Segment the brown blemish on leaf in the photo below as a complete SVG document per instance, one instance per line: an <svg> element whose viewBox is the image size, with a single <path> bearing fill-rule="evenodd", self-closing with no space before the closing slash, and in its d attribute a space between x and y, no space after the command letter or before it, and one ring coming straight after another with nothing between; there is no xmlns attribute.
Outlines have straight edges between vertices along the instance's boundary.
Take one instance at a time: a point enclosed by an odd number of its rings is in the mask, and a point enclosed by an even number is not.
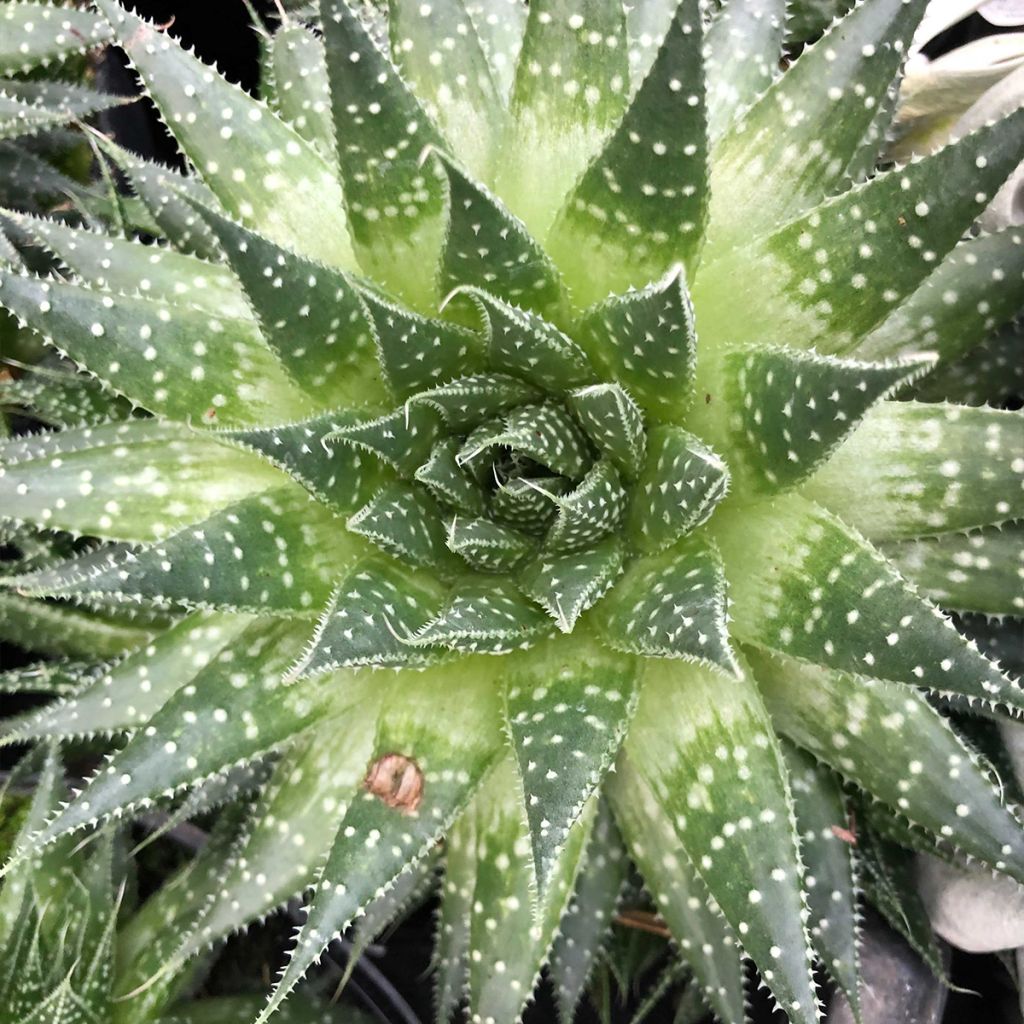
<svg viewBox="0 0 1024 1024"><path fill-rule="evenodd" d="M424 782L423 772L414 760L402 754L396 753L389 753L383 755L371 764L364 781L365 789L380 799L388 806L399 810L405 814L412 814L418 809L422 801Z"/></svg>

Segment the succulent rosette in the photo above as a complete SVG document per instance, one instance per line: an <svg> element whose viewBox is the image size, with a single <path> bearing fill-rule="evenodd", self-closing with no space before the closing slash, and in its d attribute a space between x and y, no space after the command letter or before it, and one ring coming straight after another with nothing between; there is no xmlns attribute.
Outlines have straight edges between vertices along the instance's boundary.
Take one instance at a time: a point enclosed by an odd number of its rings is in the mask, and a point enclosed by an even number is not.
<svg viewBox="0 0 1024 1024"><path fill-rule="evenodd" d="M1019 310L1024 252L1018 232L972 235L971 226L1022 156L1024 112L1017 111L912 164L876 173L906 46L923 12L923 0L865 0L779 73L785 6L774 0L732 0L713 13L692 0L643 0L627 10L605 0L395 0L386 15L323 0L314 27L294 17L264 41L264 98L250 96L113 0L97 0L100 22L125 50L191 168L185 177L98 140L147 208L153 244L14 213L7 220L61 262L61 276L0 271L0 303L89 376L74 379L108 404L74 425L5 442L0 473L3 514L25 559L4 577L8 615L109 639L107 653L50 666L67 684L56 701L8 724L7 741L123 737L82 791L21 843L12 864L74 832L213 789L226 800L229 772L267 767L252 808L153 899L119 943L117 1012L139 1021L167 998L170 968L305 891L307 917L261 1021L271 1016L335 937L383 900L400 906L444 848L437 965L439 1020L466 998L474 1021L516 1021L547 961L570 1016L614 910L628 850L715 1014L729 1023L744 1019L742 957L749 957L791 1022L817 1019L816 959L856 1003L858 904L862 889L919 937L912 889L891 886L912 848L968 857L1024 883L1024 833L979 746L962 738L960 721L1008 721L1024 709L1024 693L940 611L1019 616L1024 433L1019 412L913 398L915 382L941 362L949 399L959 397L958 359ZM15 26L33 4L6 5Z"/></svg>

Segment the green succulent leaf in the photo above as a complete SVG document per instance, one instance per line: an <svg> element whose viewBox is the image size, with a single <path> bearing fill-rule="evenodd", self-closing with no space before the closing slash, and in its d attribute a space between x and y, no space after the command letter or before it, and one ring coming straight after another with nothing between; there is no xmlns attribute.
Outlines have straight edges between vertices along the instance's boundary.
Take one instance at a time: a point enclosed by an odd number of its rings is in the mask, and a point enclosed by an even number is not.
<svg viewBox="0 0 1024 1024"><path fill-rule="evenodd" d="M400 475L411 477L427 460L434 446L442 436L440 416L430 407L420 403L410 403L404 407L385 415L368 419L345 417L351 422L343 423L324 437L324 441L369 452L394 468Z"/></svg>
<svg viewBox="0 0 1024 1024"><path fill-rule="evenodd" d="M533 552L535 545L532 538L484 517L469 518L463 517L453 517L448 525L447 544L450 550L459 555L476 571L491 573L510 573Z"/></svg>
<svg viewBox="0 0 1024 1024"><path fill-rule="evenodd" d="M590 549L561 554L543 551L523 567L518 577L518 585L525 595L542 606L554 620L563 633L572 633L581 614L600 600L612 587L621 573L625 555L623 545L618 538L610 537Z"/></svg>
<svg viewBox="0 0 1024 1024"><path fill-rule="evenodd" d="M435 153L448 179L448 226L441 258L440 273L441 291L447 293L456 288L468 285L484 289L505 301L538 311L559 307L563 300L561 276L555 265L522 223L483 185L475 181L445 156ZM459 0L443 0L454 7ZM412 0L406 0L402 7L413 6Z"/></svg>
<svg viewBox="0 0 1024 1024"><path fill-rule="evenodd" d="M563 199L623 113L627 101L629 77L625 15L617 5L591 0L544 0L530 5L511 98L513 121L504 148L504 158L497 175L498 190L538 239L544 237ZM542 189L532 182L544 182Z"/></svg>
<svg viewBox="0 0 1024 1024"><path fill-rule="evenodd" d="M58 432L36 447L40 454L25 454L26 445L16 440L0 443L0 503L19 520L41 527L123 541L149 541L163 538L242 499L280 484L280 474L261 460L240 450L229 448L184 427L153 420L111 423Z"/></svg>
<svg viewBox="0 0 1024 1024"><path fill-rule="evenodd" d="M61 221L4 211L0 216L14 224L50 252L76 276L98 290L124 295L141 295L231 320L252 318L237 281L228 269L168 247L149 245L83 228L75 228Z"/></svg>
<svg viewBox="0 0 1024 1024"><path fill-rule="evenodd" d="M557 554L571 553L588 549L618 529L625 513L628 497L619 472L609 460L600 460L593 465L577 487L566 495L554 493L549 496L557 508L557 516L545 539L545 550Z"/></svg>
<svg viewBox="0 0 1024 1024"><path fill-rule="evenodd" d="M273 85L267 97L269 104L283 121L289 124L333 165L336 161L331 95L323 40L299 22L286 21L266 42L265 59Z"/></svg>
<svg viewBox="0 0 1024 1024"><path fill-rule="evenodd" d="M16 3L5 3L0 11L0 73L6 74L26 72L37 66L50 64L108 41L112 34L107 25L91 11L20 0Z"/></svg>
<svg viewBox="0 0 1024 1024"><path fill-rule="evenodd" d="M543 534L556 513L556 508L549 495L569 493L573 485L564 477L542 475L528 478L514 477L500 484L493 492L490 507L491 514L498 522L506 522L525 532L533 534Z"/></svg>
<svg viewBox="0 0 1024 1024"><path fill-rule="evenodd" d="M229 213L283 245L293 245L327 264L352 269L355 265L345 214L341 188L330 164L298 133L264 105L216 74L154 25L125 10L114 0L95 0L159 110L175 113L166 123L199 176ZM211 121L221 126L215 131L208 130Z"/></svg>
<svg viewBox="0 0 1024 1024"><path fill-rule="evenodd" d="M297 418L309 412L309 401L281 372L280 364L263 343L251 321L224 319L196 309L183 309L158 300L124 296L117 298L74 284L0 270L0 304L60 352L91 371L114 390L156 414L203 423L240 424L257 422L262 418ZM215 345L202 341L223 334Z"/></svg>
<svg viewBox="0 0 1024 1024"><path fill-rule="evenodd" d="M842 515L847 522L874 540L897 540L997 524L1024 516L1024 419L1020 412L909 402L885 402L868 412L861 426L807 483L802 493Z"/></svg>
<svg viewBox="0 0 1024 1024"><path fill-rule="evenodd" d="M734 675L740 674L730 645L726 614L726 578L718 551L698 536L681 541L666 551L636 559L627 568L622 579L600 607L598 617L603 636L613 647L654 658L678 658L688 661L697 661Z"/></svg>
<svg viewBox="0 0 1024 1024"><path fill-rule="evenodd" d="M575 635L571 641L557 637L514 657L503 673L505 688L505 720L525 798L525 810L530 832L539 905L543 907L568 836L615 759L631 718L642 670L639 659L600 648L589 637Z"/></svg>
<svg viewBox="0 0 1024 1024"><path fill-rule="evenodd" d="M495 447L501 446L520 452L556 473L576 480L584 475L589 459L586 437L561 404L552 403L521 405L493 424L470 434L456 457L460 465L467 465Z"/></svg>
<svg viewBox="0 0 1024 1024"><path fill-rule="evenodd" d="M601 800L598 807L593 829L571 899L561 920L551 951L548 971L555 989L556 1004L561 1024L572 1024L576 1010L607 938L625 881L628 868L628 858L607 803Z"/></svg>
<svg viewBox="0 0 1024 1024"><path fill-rule="evenodd" d="M460 584L438 615L406 642L420 646L435 644L467 653L505 654L529 646L550 630L547 618L537 606L523 597L511 581L501 577L489 578L470 578Z"/></svg>
<svg viewBox="0 0 1024 1024"><path fill-rule="evenodd" d="M661 282L609 299L585 313L579 325L580 340L590 358L603 375L627 388L645 414L657 422L678 420L691 402L696 362L696 341L692 307L682 271L676 271Z"/></svg>
<svg viewBox="0 0 1024 1024"><path fill-rule="evenodd" d="M930 689L940 694L965 696L989 706L1001 704L1018 711L1024 708L1024 692L985 659L936 608L917 595L878 551L827 512L794 496L784 503L777 500L775 518L767 531L754 528L757 517L729 517L718 536L729 579L735 637L809 663ZM728 570L742 564L743 573Z"/></svg>
<svg viewBox="0 0 1024 1024"><path fill-rule="evenodd" d="M627 477L637 476L644 462L646 443L643 415L636 403L620 384L595 384L575 390L569 397L569 405L592 443Z"/></svg>
<svg viewBox="0 0 1024 1024"><path fill-rule="evenodd" d="M581 306L603 299L609 293L646 285L680 261L693 270L702 237L707 200L707 140L704 86L700 55L703 43L702 20L697 0L680 0L655 61L613 134L570 192L548 238L548 247L565 270Z"/></svg>
<svg viewBox="0 0 1024 1024"><path fill-rule="evenodd" d="M340 821L334 842L318 875L316 887L295 948L259 1021L263 1023L284 1000L331 940L339 935L362 908L392 885L395 878L427 853L439 836L450 827L500 753L494 671L484 659L475 659L390 679L383 697L373 750L375 765L388 755L400 755L418 775L421 799L404 807L374 795L369 775L367 791L351 802Z"/></svg>
<svg viewBox="0 0 1024 1024"><path fill-rule="evenodd" d="M374 352L374 340L368 317L358 292L343 273L297 254L211 210L201 208L199 212L210 226L240 283L265 339L281 361L285 371L320 409L338 406L358 407L386 402L388 396Z"/></svg>
<svg viewBox="0 0 1024 1024"><path fill-rule="evenodd" d="M29 838L8 866L64 836L109 818L120 818L169 795L274 748L316 720L332 688L324 684L299 688L283 686L280 679L287 665L294 660L305 637L305 623L282 620L276 623L258 622L249 627L229 650L223 651L194 677L194 682L175 693L150 720L150 727L134 734L125 747L113 754L88 782L80 798L68 805Z"/></svg>
<svg viewBox="0 0 1024 1024"><path fill-rule="evenodd" d="M715 235L733 245L752 235L759 235L802 214L842 187L843 174L858 148L901 65L925 6L923 0L868 0L834 23L822 39L806 48L787 73L776 80L737 121L716 148L712 182L712 219ZM786 132L777 131L780 110L786 118ZM857 102L841 102L852 92L857 96Z"/></svg>
<svg viewBox="0 0 1024 1024"><path fill-rule="evenodd" d="M756 322L758 336L769 343L799 345L833 355L849 352L923 282L973 222L1019 161L1019 140L1024 113L1018 111L998 123L990 124L920 161L884 173L825 202L782 227L718 258L708 252L693 292L704 322L714 324L710 342L732 345L749 337L751 321ZM766 271L744 288L741 267L762 266ZM815 96L824 95L818 83L804 91ZM846 118L830 118L836 125L846 125ZM864 4L856 10L870 11L876 5ZM744 240L750 227L743 221Z"/></svg>
<svg viewBox="0 0 1024 1024"><path fill-rule="evenodd" d="M741 962L741 949L733 931L710 896L706 886L690 862L676 830L638 768L629 757L620 759L608 787L610 801L627 846L647 884L654 893L658 912L667 924L683 955L691 966L709 1005L720 1019L728 1024L738 1024L746 1019Z"/></svg>
<svg viewBox="0 0 1024 1024"><path fill-rule="evenodd" d="M729 470L716 453L691 434L680 428L665 426L652 429L648 435L646 461L634 487L633 503L630 510L629 529L632 536L643 549L656 551L672 544L705 522L728 491L730 480Z"/></svg>
<svg viewBox="0 0 1024 1024"><path fill-rule="evenodd" d="M465 6L486 57L499 96L506 105L512 89L527 19L528 7L519 0L469 0Z"/></svg>
<svg viewBox="0 0 1024 1024"><path fill-rule="evenodd" d="M398 397L407 398L442 381L447 382L480 368L483 354L481 341L476 334L450 322L421 316L364 289L360 295L370 314L379 359L385 380Z"/></svg>
<svg viewBox="0 0 1024 1024"><path fill-rule="evenodd" d="M469 430L508 410L540 398L543 394L532 386L514 377L498 372L458 377L446 383L419 391L410 397L407 404L424 403L440 412L446 423L455 431Z"/></svg>
<svg viewBox="0 0 1024 1024"><path fill-rule="evenodd" d="M416 470L414 477L417 482L422 483L439 502L464 515L476 516L484 511L485 499L483 489L458 465L457 454L459 444L456 439L448 438L436 444L427 460Z"/></svg>
<svg viewBox="0 0 1024 1024"><path fill-rule="evenodd" d="M896 362L870 363L778 348L760 348L729 353L724 369L734 397L731 427L734 441L761 488L771 490L793 486L810 475L855 429L872 405L929 370L935 361L931 356Z"/></svg>
<svg viewBox="0 0 1024 1024"><path fill-rule="evenodd" d="M830 974L847 996L856 1018L861 1012L860 988L861 984L858 949L858 898L859 874L855 848L845 834L848 818L840 781L832 772L799 747L783 742L782 749L789 776L801 846L801 855L806 868L807 903L810 911L809 926L812 944Z"/></svg>
<svg viewBox="0 0 1024 1024"><path fill-rule="evenodd" d="M1012 227L1001 231L966 239L954 248L915 292L862 341L857 350L858 356L864 358L887 358L924 349L936 351L945 364L971 351L995 329L1015 316L1024 304L1024 234L1019 228Z"/></svg>
<svg viewBox="0 0 1024 1024"><path fill-rule="evenodd" d="M939 979L948 983L942 950L931 927L927 911L918 893L916 875L916 859L912 853L881 836L868 833L860 842L866 889L872 902L896 931L900 933Z"/></svg>
<svg viewBox="0 0 1024 1024"><path fill-rule="evenodd" d="M649 786L662 816L673 823L679 842L747 952L752 957L775 996L793 1023L817 1020L815 990L810 967L810 951L803 923L803 877L784 763L770 721L754 685L746 675L730 677L704 667L670 660L649 661L631 736L625 743L628 759Z"/></svg>
<svg viewBox="0 0 1024 1024"><path fill-rule="evenodd" d="M214 870L205 886L192 882L190 902L176 893L174 910L182 924L183 937L173 956L178 963L278 907L311 884L335 840L338 820L359 796L367 765L372 762L375 718L379 709L367 677L345 677L345 706L332 707L329 713L285 750L225 863L222 854L209 866ZM136 975L150 964L141 929L136 928ZM169 899L158 895L145 912L149 921L157 922ZM219 897L225 888L233 894L232 902Z"/></svg>
<svg viewBox="0 0 1024 1024"><path fill-rule="evenodd" d="M395 667L419 664L432 659L429 652L410 647L398 638L419 631L439 610L444 594L437 582L427 575L381 558L372 558L361 563L339 583L331 600L320 619L308 648L289 674L291 678L306 678L339 668L365 665Z"/></svg>
<svg viewBox="0 0 1024 1024"><path fill-rule="evenodd" d="M211 613L198 613L186 617L142 647L120 659L89 671L71 693L41 708L6 721L3 741L8 743L47 738L63 739L86 735L99 736L135 729L147 722L179 689L192 681L203 668L252 622L249 616Z"/></svg>
<svg viewBox="0 0 1024 1024"><path fill-rule="evenodd" d="M949 402L972 406L992 405L1007 407L1024 386L1024 362L1020 358L1022 331L1020 321L1012 321L1003 328L961 357L943 363L917 388L913 397L926 402Z"/></svg>
<svg viewBox="0 0 1024 1024"><path fill-rule="evenodd" d="M920 692L894 683L853 677L845 673L761 655L756 658L756 672L767 706L781 731L896 812L986 864L1021 881L1024 871L1019 819L1001 801L1000 794L977 757Z"/></svg>
<svg viewBox="0 0 1024 1024"><path fill-rule="evenodd" d="M54 128L73 120L81 119L116 104L118 99L81 86L42 82L24 82L0 79L0 139L21 137Z"/></svg>
<svg viewBox="0 0 1024 1024"><path fill-rule="evenodd" d="M167 538L139 548L102 549L69 562L9 581L28 594L85 598L107 595L118 601L242 611L309 614L328 601L335 580L368 550L358 538L345 534L342 523L295 485L289 485L246 498Z"/></svg>
<svg viewBox="0 0 1024 1024"><path fill-rule="evenodd" d="M137 647L151 637L158 628L154 623L113 618L105 614L63 603L42 602L11 593L0 592L0 639L36 651L73 658L114 658Z"/></svg>
<svg viewBox="0 0 1024 1024"><path fill-rule="evenodd" d="M1016 523L1010 525L884 545L882 550L903 576L912 582L928 599L961 612L974 612L992 615L1024 615L1024 525Z"/></svg>
<svg viewBox="0 0 1024 1024"><path fill-rule="evenodd" d="M782 51L784 24L790 14L781 0L752 0L739 3L728 2L715 12L707 29L704 57L707 97L706 101L709 138L714 141L728 130L738 113L752 105L771 83L777 73Z"/></svg>
<svg viewBox="0 0 1024 1024"><path fill-rule="evenodd" d="M468 969L470 946L470 924L475 886L475 863L476 851L471 816L465 814L451 830L445 845L445 872L442 890L443 896L437 917L435 956L435 1024L448 1024L465 997L468 981Z"/></svg>
<svg viewBox="0 0 1024 1024"><path fill-rule="evenodd" d="M468 841L475 847L473 857L460 859L455 866L472 869L472 877L455 877L449 861L449 879L474 894L469 906L469 931L468 998L470 1013L480 1019L517 1020L521 1014L552 941L572 889L592 825L594 806L591 802L581 822L571 832L543 898L535 909L534 868L515 770L507 757L495 769L454 831L471 829Z"/></svg>
<svg viewBox="0 0 1024 1024"><path fill-rule="evenodd" d="M525 309L510 305L481 289L468 288L459 292L470 298L478 308L485 323L488 336L488 359L493 370L516 376L546 391L560 391L595 383L595 373L584 351L570 338L549 322Z"/></svg>
<svg viewBox="0 0 1024 1024"><path fill-rule="evenodd" d="M424 489L401 483L395 483L386 486L366 505L350 517L345 525L349 532L366 539L383 551L418 567L434 568L454 572L460 568L460 563L449 547L444 521L437 503Z"/></svg>
<svg viewBox="0 0 1024 1024"><path fill-rule="evenodd" d="M43 694L54 697L65 697L72 694L83 686L83 681L91 677L96 670L91 662L62 659L57 661L48 660L35 662L0 672L0 693L28 693Z"/></svg>
<svg viewBox="0 0 1024 1024"><path fill-rule="evenodd" d="M386 474L376 458L368 457L357 445L327 444L329 438L360 420L360 413L350 410L338 410L305 420L285 425L221 431L216 434L217 439L235 444L255 452L300 483L320 501L338 512L351 512L365 503L379 487Z"/></svg>
<svg viewBox="0 0 1024 1024"><path fill-rule="evenodd" d="M399 68L444 135L476 175L492 176L496 143L502 132L506 118L504 101L472 15L473 5L459 0L439 0L426 6L414 0L396 0L387 8L391 51ZM511 17L511 10L496 16Z"/></svg>
<svg viewBox="0 0 1024 1024"><path fill-rule="evenodd" d="M363 270L421 309L429 305L434 293L433 267L442 239L443 189L436 167L419 163L420 154L428 144L444 148L443 140L426 111L344 0L324 0L321 9L338 158L353 241Z"/></svg>
<svg viewBox="0 0 1024 1024"><path fill-rule="evenodd" d="M217 263L221 258L219 247L207 224L191 204L195 202L206 208L218 208L218 198L201 179L143 159L121 148L98 132L91 137L98 148L118 170L124 174L134 192L161 232L178 250Z"/></svg>

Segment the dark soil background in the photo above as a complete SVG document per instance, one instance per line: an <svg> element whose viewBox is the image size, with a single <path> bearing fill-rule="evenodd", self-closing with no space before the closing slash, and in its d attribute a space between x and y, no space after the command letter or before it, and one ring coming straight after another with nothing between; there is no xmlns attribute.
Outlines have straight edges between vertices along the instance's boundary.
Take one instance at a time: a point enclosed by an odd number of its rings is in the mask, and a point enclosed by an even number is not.
<svg viewBox="0 0 1024 1024"><path fill-rule="evenodd" d="M892 1014L867 1024L1011 1024L1021 1021L1009 972L995 957L953 953L950 976L965 991L950 993L944 1013L927 1009L927 994L934 987L926 972L916 975L901 974L895 959L882 954L883 969L875 984L893 986ZM431 904L419 910L373 948L371 972L357 970L345 997L384 1024L426 1024L433 1021L433 984L429 974L435 907ZM173 20L173 33L232 80L253 91L258 83L258 42L243 0L134 0L128 5L160 24ZM279 967L293 927L282 915L228 942L202 988L207 994L223 994L252 989L263 990ZM178 164L177 149L146 100L103 115L100 126L126 147L152 159ZM611 990L609 999L615 1024L629 1022L660 974L668 950L664 940L635 936L623 940L655 957L654 966L643 974L631 992ZM150 845L139 861L139 890L144 896L184 854L169 838ZM138 89L118 50L108 52L99 69L99 88L125 95L134 95ZM927 48L932 57L974 38L999 31L975 15L944 33ZM544 984L524 1019L527 1024L547 1024L557 1019L550 989ZM678 994L670 994L644 1019L651 1024L675 1022ZM756 1024L781 1021L751 984L751 1019ZM923 997L912 1016L907 1016L898 997L900 987L909 985ZM18 649L0 646L0 664L9 668L26 659ZM868 942L892 940L892 934L879 922L867 923ZM273 0L254 0L252 7L271 24L276 16ZM576 1019L581 1024L597 1024L599 1017L591 1005L583 1005ZM0 768L8 769L20 750L0 750ZM22 702L5 698L5 713L14 712ZM374 981L381 976L387 981L383 986ZM688 1024L699 1019L688 1015Z"/></svg>

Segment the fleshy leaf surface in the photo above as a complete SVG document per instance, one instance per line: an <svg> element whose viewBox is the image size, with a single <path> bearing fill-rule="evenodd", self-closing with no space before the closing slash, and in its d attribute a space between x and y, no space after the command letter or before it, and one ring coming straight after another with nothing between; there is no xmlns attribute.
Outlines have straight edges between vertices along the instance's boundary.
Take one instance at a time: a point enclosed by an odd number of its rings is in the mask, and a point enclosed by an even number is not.
<svg viewBox="0 0 1024 1024"><path fill-rule="evenodd" d="M539 900L543 905L568 834L613 763L631 718L643 666L640 659L601 648L585 635L574 634L571 640L559 636L511 658L504 671L506 724L523 789Z"/></svg>
<svg viewBox="0 0 1024 1024"><path fill-rule="evenodd" d="M839 188L843 175L898 70L925 5L924 0L867 0L833 25L822 39L805 48L797 60L762 93L717 145L712 166L712 235L734 245L797 217ZM850 103L850 92L858 98Z"/></svg>
<svg viewBox="0 0 1024 1024"><path fill-rule="evenodd" d="M903 362L867 363L787 349L760 348L731 353L726 362L726 371L734 398L731 425L733 439L763 490L790 487L809 476L856 427L873 404L929 370L935 361L929 356Z"/></svg>
<svg viewBox="0 0 1024 1024"><path fill-rule="evenodd" d="M328 264L351 269L355 265L340 185L330 164L296 131L281 120L275 113L217 74L155 26L129 12L113 0L96 0L98 8L116 31L121 45L190 162L228 212L284 245L290 245ZM209 130L212 123L221 125L216 131Z"/></svg>
<svg viewBox="0 0 1024 1024"><path fill-rule="evenodd" d="M627 846L647 884L655 894L659 914L664 919L690 965L710 1006L723 1021L733 1024L745 1020L745 1001L741 963L741 949L733 931L709 895L707 888L690 862L676 831L646 782L630 759L622 757L608 784L609 799Z"/></svg>
<svg viewBox="0 0 1024 1024"><path fill-rule="evenodd" d="M281 474L255 456L229 448L193 430L152 420L112 423L55 433L39 456L18 457L27 447L17 441L0 443L0 519L12 514L39 527L123 541L148 541L162 538L248 496L280 485Z"/></svg>
<svg viewBox="0 0 1024 1024"><path fill-rule="evenodd" d="M78 285L0 270L0 303L61 353L152 413L200 423L245 424L265 419L298 418L309 411L309 400L282 374L280 364L263 343L252 321L224 320L215 315L140 297L113 297ZM202 339L217 339L209 345Z"/></svg>
<svg viewBox="0 0 1024 1024"><path fill-rule="evenodd" d="M946 840L995 869L1021 881L1024 876L1024 846L1021 842L1022 822L1001 802L1000 793L978 758L922 694L895 683L854 677L845 673L762 655L756 661L757 677L770 712L781 731L840 773L911 821Z"/></svg>
<svg viewBox="0 0 1024 1024"><path fill-rule="evenodd" d="M104 21L88 10L80 10L43 3L22 1L15 3L5 3L0 11L0 73L9 74L29 71L34 67L45 65L106 42L111 38L111 31Z"/></svg>
<svg viewBox="0 0 1024 1024"><path fill-rule="evenodd" d="M442 240L443 188L436 166L420 164L419 158L426 145L444 148L444 141L425 110L345 0L323 0L321 13L338 157L351 233L362 270L400 294L415 307L427 308L434 294L433 268Z"/></svg>
<svg viewBox="0 0 1024 1024"><path fill-rule="evenodd" d="M21 590L36 595L91 597L108 596L118 601L242 611L309 614L326 603L335 580L368 550L362 541L346 533L341 522L297 486L292 484L244 499L161 541L134 550L122 547L103 549L52 568L15 579Z"/></svg>
<svg viewBox="0 0 1024 1024"><path fill-rule="evenodd" d="M784 742L782 748L789 775L801 845L801 853L806 869L807 899L810 912L809 927L812 944L832 977L846 994L856 1012L860 1012L860 977L858 947L858 865L854 847L842 837L848 818L839 779L802 749Z"/></svg>
<svg viewBox="0 0 1024 1024"><path fill-rule="evenodd" d="M700 536L683 540L665 552L638 558L631 563L613 591L602 603L597 614L602 634L608 643L616 648L655 658L676 658L704 663L734 675L739 672L729 640L726 611L726 578L719 553Z"/></svg>
<svg viewBox="0 0 1024 1024"><path fill-rule="evenodd" d="M1015 523L1002 527L995 527L963 533L948 533L935 537L884 545L882 549L904 577L911 581L928 599L946 608L962 612L1020 616L1024 615L1024 525Z"/></svg>
<svg viewBox="0 0 1024 1024"><path fill-rule="evenodd" d="M1024 416L1018 411L899 401L883 403L868 412L861 426L805 485L801 493L831 509L873 540L896 540L997 524L1024 516Z"/></svg>
<svg viewBox="0 0 1024 1024"><path fill-rule="evenodd" d="M421 662L430 655L403 644L396 636L414 633L423 627L440 606L443 592L437 583L428 576L383 559L375 558L361 563L339 583L303 656L290 672L291 678L303 678L339 668L367 665L397 667Z"/></svg>
<svg viewBox="0 0 1024 1024"><path fill-rule="evenodd" d="M574 186L546 241L560 266L564 268L579 305L587 305L630 286L641 287L664 274L672 264L682 262L693 270L702 237L707 199L707 129L701 55L703 40L702 19L697 0L681 0L652 66L611 137Z"/></svg>
<svg viewBox="0 0 1024 1024"><path fill-rule="evenodd" d="M683 273L675 272L662 282L609 299L585 313L578 332L581 343L592 361L606 379L617 381L628 390L645 413L657 422L679 420L691 401L696 362L696 339L692 306Z"/></svg>
<svg viewBox="0 0 1024 1024"><path fill-rule="evenodd" d="M731 478L727 467L717 454L691 433L676 427L655 427L648 435L645 464L635 484L629 526L633 539L645 550L657 550L672 544L704 523L727 492Z"/></svg>
<svg viewBox="0 0 1024 1024"><path fill-rule="evenodd" d="M816 1000L808 939L803 923L803 876L785 768L771 722L749 676L728 677L699 665L658 659L648 662L639 705L625 750L629 761L649 787L662 816L672 822L680 844L745 949L761 970L769 987L794 1024L817 1021Z"/></svg>
<svg viewBox="0 0 1024 1024"><path fill-rule="evenodd" d="M1024 711L1024 691L978 652L936 608L917 595L878 551L826 511L794 496L776 502L772 520L755 515L730 516L717 535L729 578L733 632L736 638L809 662L929 689L945 695L959 694L989 705L1001 704Z"/></svg>
<svg viewBox="0 0 1024 1024"><path fill-rule="evenodd" d="M624 558L623 546L618 538L611 537L591 548L566 554L540 553L521 570L518 577L518 586L525 595L540 604L554 620L563 633L571 633L581 615L603 597L614 585L622 570Z"/></svg>
<svg viewBox="0 0 1024 1024"><path fill-rule="evenodd" d="M485 289L503 300L542 312L549 307L557 307L562 300L562 285L559 271L542 247L529 233L523 223L510 212L498 198L445 157L438 156L448 180L448 224L440 266L440 290L445 294L457 287L469 285ZM444 0L451 5L459 0Z"/></svg>
<svg viewBox="0 0 1024 1024"><path fill-rule="evenodd" d="M415 807L391 806L368 789L352 801L339 825L337 835L318 876L317 884L295 948L259 1021L266 1021L300 980L329 942L340 934L367 903L389 888L395 877L423 856L452 824L500 753L499 711L492 664L483 659L468 659L456 664L391 678L386 682L373 750L375 758L398 753L412 762L421 779L421 796Z"/></svg>

